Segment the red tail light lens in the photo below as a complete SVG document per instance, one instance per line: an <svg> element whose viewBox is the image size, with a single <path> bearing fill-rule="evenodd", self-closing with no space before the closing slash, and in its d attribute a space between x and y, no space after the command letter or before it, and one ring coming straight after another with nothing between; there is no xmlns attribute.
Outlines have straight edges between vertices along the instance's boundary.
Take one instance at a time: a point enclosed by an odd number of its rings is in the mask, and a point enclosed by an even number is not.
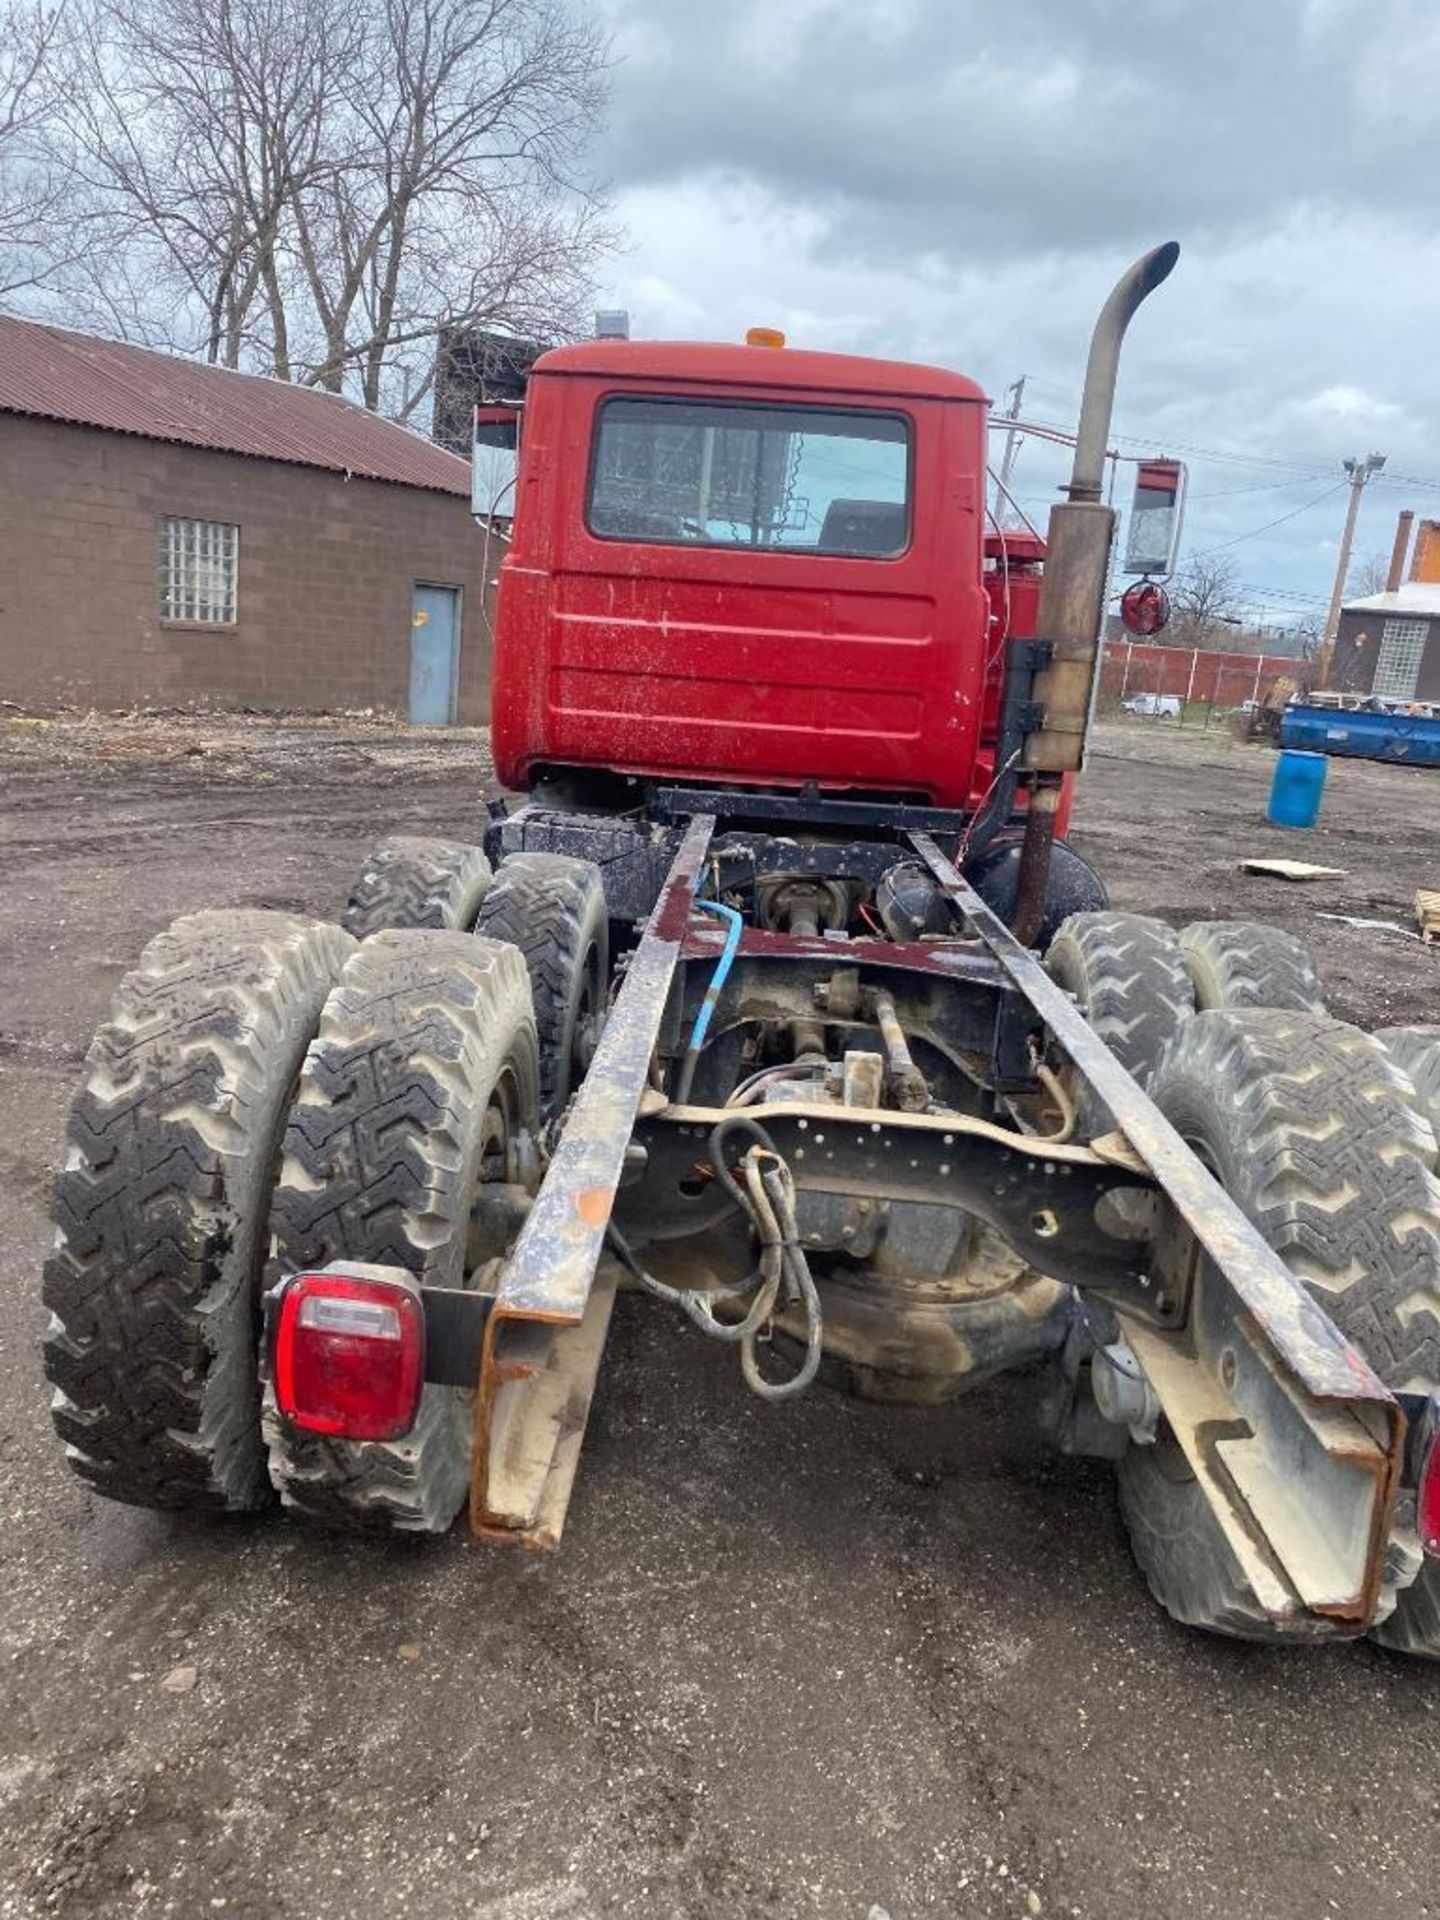
<svg viewBox="0 0 1440 1920"><path fill-rule="evenodd" d="M1427 1555L1440 1556L1440 1431L1432 1427L1423 1460L1417 1494L1417 1521L1422 1547Z"/></svg>
<svg viewBox="0 0 1440 1920"><path fill-rule="evenodd" d="M304 1430L352 1440L391 1440L401 1437L413 1427L423 1382L425 1343L424 1311L416 1284L357 1276L352 1273L326 1271L295 1276L281 1294L274 1343L274 1382L277 1402L283 1417Z"/></svg>

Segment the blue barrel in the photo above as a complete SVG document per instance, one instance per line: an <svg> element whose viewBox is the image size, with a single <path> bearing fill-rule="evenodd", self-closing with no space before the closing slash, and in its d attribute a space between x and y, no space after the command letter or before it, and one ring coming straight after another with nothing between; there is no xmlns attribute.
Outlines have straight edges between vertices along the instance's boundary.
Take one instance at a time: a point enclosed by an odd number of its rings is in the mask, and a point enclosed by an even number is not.
<svg viewBox="0 0 1440 1920"><path fill-rule="evenodd" d="M1268 820L1277 825L1290 828L1309 828L1314 826L1320 811L1328 764L1326 754L1285 748L1279 755L1274 774L1267 813Z"/></svg>

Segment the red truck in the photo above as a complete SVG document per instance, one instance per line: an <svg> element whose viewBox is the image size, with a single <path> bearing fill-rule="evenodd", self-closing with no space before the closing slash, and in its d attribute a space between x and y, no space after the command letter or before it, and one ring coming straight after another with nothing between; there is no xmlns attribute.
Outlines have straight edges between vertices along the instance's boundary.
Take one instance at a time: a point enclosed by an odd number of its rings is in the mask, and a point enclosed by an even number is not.
<svg viewBox="0 0 1440 1920"><path fill-rule="evenodd" d="M58 1429L79 1475L116 1500L225 1511L279 1499L299 1517L376 1531L443 1532L465 1505L481 1538L546 1547L559 1542L616 1288L636 1287L734 1350L748 1386L780 1404L820 1381L888 1402L936 1403L1009 1370L1057 1447L1113 1459L1134 1552L1157 1598L1181 1621L1255 1639L1378 1638L1426 1657L1440 1652L1440 1455L1433 1449L1440 1370L1440 1034L1365 1035L1329 1017L1305 951L1274 929L1214 921L1181 929L1109 907L1102 881L1064 837L1091 712L1113 520L1099 493L1122 335L1178 253L1163 247L1121 278L1094 331L1072 479L1042 541L987 516L987 401L973 382L942 370L785 348L596 342L543 355L516 410L518 490L497 605L493 746L504 797L478 835L388 840L367 861L339 926L283 914L199 912L150 944L92 1046L57 1189L46 1355Z"/></svg>

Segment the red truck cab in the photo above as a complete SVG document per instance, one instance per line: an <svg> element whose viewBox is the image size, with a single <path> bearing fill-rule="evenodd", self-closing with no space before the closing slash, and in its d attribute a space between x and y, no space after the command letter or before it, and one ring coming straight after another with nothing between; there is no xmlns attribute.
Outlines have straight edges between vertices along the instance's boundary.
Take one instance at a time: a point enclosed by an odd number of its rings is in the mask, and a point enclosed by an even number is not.
<svg viewBox="0 0 1440 1920"><path fill-rule="evenodd" d="M987 398L971 379L933 367L769 346L600 341L561 348L537 360L527 390L512 541L500 572L492 739L500 779L519 791L554 773L591 769L655 778L905 798L940 807L972 807L986 788L1006 626L1035 596L1004 591L1002 556L985 538Z"/></svg>

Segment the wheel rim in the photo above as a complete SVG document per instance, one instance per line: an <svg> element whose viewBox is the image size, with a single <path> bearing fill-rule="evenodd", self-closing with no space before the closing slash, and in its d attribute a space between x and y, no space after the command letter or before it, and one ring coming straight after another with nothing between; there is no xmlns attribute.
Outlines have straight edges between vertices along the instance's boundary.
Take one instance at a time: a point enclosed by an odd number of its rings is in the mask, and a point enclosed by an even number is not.
<svg viewBox="0 0 1440 1920"><path fill-rule="evenodd" d="M484 1117L477 1184L481 1186L506 1183L511 1177L512 1147L518 1133L520 1092L513 1063L507 1062L492 1089Z"/></svg>
<svg viewBox="0 0 1440 1920"><path fill-rule="evenodd" d="M487 1188L512 1187L517 1179L517 1154L524 1120L521 1090L513 1062L507 1062L491 1091L482 1123L480 1149L474 1193L470 1208L468 1237L462 1285L469 1290L477 1289L482 1271L508 1252L508 1245L502 1246L500 1235L509 1239L510 1227L519 1223L507 1219L503 1226L487 1216L492 1206L504 1206L502 1195L489 1204L484 1197Z"/></svg>
<svg viewBox="0 0 1440 1920"><path fill-rule="evenodd" d="M586 954L581 971L581 982L576 1004L570 1052L566 1065L566 1080L561 1092L561 1098L567 1097L584 1078L593 1059L598 1042L598 1010L600 997L599 958L598 948L592 943Z"/></svg>

